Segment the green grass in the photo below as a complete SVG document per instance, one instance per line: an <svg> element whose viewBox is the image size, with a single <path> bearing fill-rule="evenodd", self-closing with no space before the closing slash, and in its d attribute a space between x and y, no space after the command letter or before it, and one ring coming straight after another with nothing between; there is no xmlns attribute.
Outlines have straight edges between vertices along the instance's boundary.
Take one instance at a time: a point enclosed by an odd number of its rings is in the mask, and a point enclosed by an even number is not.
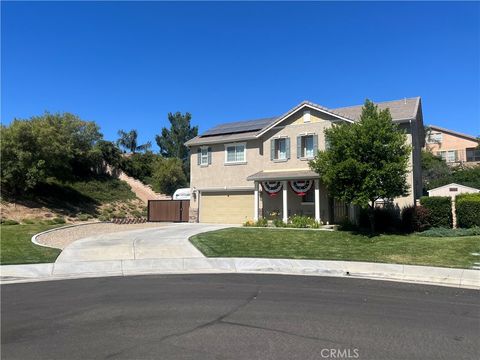
<svg viewBox="0 0 480 360"><path fill-rule="evenodd" d="M203 254L209 257L251 257L338 260L376 262L465 268L469 268L479 259L470 253L480 251L480 236L448 237L420 237L416 235L383 235L372 237L341 231L328 232L324 231L273 229L230 228L196 235L189 239Z"/></svg>
<svg viewBox="0 0 480 360"><path fill-rule="evenodd" d="M31 238L34 234L60 226L59 225L30 224L26 225L0 225L0 265L13 264L22 264L39 263L54 262L58 255L60 254L60 250L43 247L36 245L31 242Z"/></svg>

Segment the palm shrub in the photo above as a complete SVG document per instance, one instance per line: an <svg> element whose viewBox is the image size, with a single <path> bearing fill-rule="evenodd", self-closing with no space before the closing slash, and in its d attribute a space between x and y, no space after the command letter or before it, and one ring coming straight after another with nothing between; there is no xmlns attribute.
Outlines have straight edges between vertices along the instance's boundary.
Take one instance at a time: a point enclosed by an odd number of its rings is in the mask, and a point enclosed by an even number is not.
<svg viewBox="0 0 480 360"><path fill-rule="evenodd" d="M429 213L428 218L428 222L431 227L439 227L452 228L452 218L451 197L445 197L437 196L429 197L425 196L420 199L421 205L428 209Z"/></svg>
<svg viewBox="0 0 480 360"><path fill-rule="evenodd" d="M480 193L475 194L468 194L458 195L456 198L456 205L455 203L456 211L457 223L458 227L464 228L468 228L476 226L480 226Z"/></svg>

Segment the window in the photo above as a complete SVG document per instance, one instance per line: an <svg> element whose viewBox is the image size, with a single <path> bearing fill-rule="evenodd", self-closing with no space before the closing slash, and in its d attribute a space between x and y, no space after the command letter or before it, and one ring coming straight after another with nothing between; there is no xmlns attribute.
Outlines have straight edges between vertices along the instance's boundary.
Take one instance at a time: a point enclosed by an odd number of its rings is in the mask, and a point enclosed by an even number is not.
<svg viewBox="0 0 480 360"><path fill-rule="evenodd" d="M207 166L211 164L211 147L206 147L201 146L203 147L198 148L197 157L197 161L198 165L203 166Z"/></svg>
<svg viewBox="0 0 480 360"><path fill-rule="evenodd" d="M203 165L208 165L208 148L204 147L202 147L201 150L201 159L200 164Z"/></svg>
<svg viewBox="0 0 480 360"><path fill-rule="evenodd" d="M439 151L437 152L437 156L441 157L441 159L447 162L453 162L457 161L457 151L455 150L450 150L448 151Z"/></svg>
<svg viewBox="0 0 480 360"><path fill-rule="evenodd" d="M433 133L429 133L427 137L427 143L430 144L437 143L441 143L443 139L442 133L436 132L431 132Z"/></svg>
<svg viewBox="0 0 480 360"><path fill-rule="evenodd" d="M290 158L290 140L287 136L283 138L279 138L273 139L271 141L271 160L284 160L284 161Z"/></svg>
<svg viewBox="0 0 480 360"><path fill-rule="evenodd" d="M480 149L472 148L467 148L466 151L466 160L467 162L480 161Z"/></svg>
<svg viewBox="0 0 480 360"><path fill-rule="evenodd" d="M297 158L307 159L309 158L313 158L316 154L317 150L318 136L316 135L305 135L297 137Z"/></svg>
<svg viewBox="0 0 480 360"><path fill-rule="evenodd" d="M226 155L225 163L242 163L246 162L246 148L245 144L229 144L231 145L226 145L225 149Z"/></svg>

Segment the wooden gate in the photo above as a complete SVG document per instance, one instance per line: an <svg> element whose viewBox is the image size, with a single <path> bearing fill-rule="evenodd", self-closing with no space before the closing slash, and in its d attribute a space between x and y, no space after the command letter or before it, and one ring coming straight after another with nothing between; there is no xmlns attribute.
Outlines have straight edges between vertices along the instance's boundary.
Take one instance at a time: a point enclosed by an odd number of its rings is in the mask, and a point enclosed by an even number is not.
<svg viewBox="0 0 480 360"><path fill-rule="evenodd" d="M147 218L149 222L189 222L189 208L190 200L148 200L147 214Z"/></svg>

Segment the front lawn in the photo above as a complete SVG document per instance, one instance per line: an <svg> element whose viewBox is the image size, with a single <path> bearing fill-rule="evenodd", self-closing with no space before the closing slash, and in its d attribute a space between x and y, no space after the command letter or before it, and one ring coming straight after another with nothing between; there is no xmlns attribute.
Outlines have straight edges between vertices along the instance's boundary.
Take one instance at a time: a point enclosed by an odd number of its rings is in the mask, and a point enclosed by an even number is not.
<svg viewBox="0 0 480 360"><path fill-rule="evenodd" d="M31 242L31 238L34 234L60 226L59 225L29 224L21 225L0 225L0 265L16 264L43 263L54 262L57 257L60 253L60 250L38 246Z"/></svg>
<svg viewBox="0 0 480 360"><path fill-rule="evenodd" d="M471 253L480 251L480 236L448 237L422 237L414 235L382 235L374 237L370 237L343 231L320 231L304 230L270 229L231 228L194 235L190 240L206 257L245 257L344 260L421 265L466 268L470 268L475 261L480 261L479 257L474 257Z"/></svg>

